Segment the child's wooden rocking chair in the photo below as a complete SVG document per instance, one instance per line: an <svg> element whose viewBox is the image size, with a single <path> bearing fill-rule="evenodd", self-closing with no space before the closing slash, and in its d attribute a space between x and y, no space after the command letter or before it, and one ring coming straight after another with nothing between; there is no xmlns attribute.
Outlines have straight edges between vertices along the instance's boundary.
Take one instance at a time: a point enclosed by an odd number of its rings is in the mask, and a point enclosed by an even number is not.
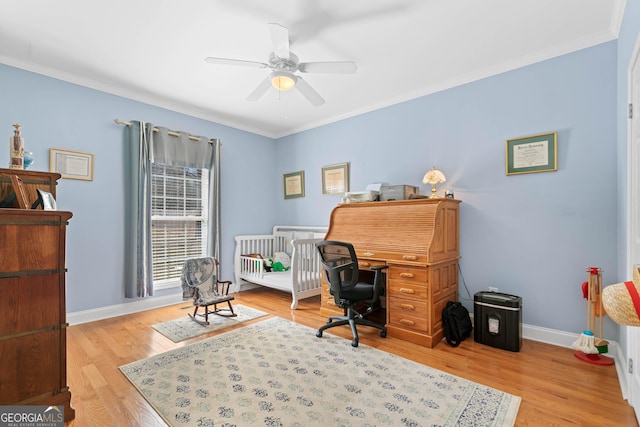
<svg viewBox="0 0 640 427"><path fill-rule="evenodd" d="M218 280L219 274L219 264L218 260L212 257L206 257L202 258L194 258L185 260L182 272L182 278L183 298L193 297L194 313L188 316L198 323L204 325L209 325L208 314L214 314L227 317L233 317L238 316L234 312L231 302L235 298L228 294L231 281L222 281ZM218 308L217 304L227 303L228 308ZM198 314L197 312L200 307L204 307L204 314ZM196 316L204 317L204 321L198 319ZM213 310L209 310L210 305L214 307Z"/></svg>

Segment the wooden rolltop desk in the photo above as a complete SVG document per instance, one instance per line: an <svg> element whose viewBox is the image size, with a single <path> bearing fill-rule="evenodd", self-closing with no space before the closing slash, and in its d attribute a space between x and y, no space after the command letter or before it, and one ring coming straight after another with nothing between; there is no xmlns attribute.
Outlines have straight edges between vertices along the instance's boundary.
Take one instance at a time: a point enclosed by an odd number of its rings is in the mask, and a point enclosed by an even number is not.
<svg viewBox="0 0 640 427"><path fill-rule="evenodd" d="M386 272L386 324L389 335L432 348L443 339L441 313L448 301L458 301L459 217L459 200L449 199L418 199L395 201L342 204L333 209L328 230L325 239L350 242L354 245L361 270L376 265L385 264L389 266ZM324 281L321 295L321 313L326 316L341 313L342 309L336 307L328 287Z"/></svg>
<svg viewBox="0 0 640 427"><path fill-rule="evenodd" d="M36 209L21 209L16 206L0 209L0 362L0 405L23 405L64 406L65 421L73 419L76 413L70 404L71 393L67 384L65 266L66 228L72 212ZM0 201L6 199L13 191L10 175L20 176L27 199L30 205L37 196L36 188L55 194L56 182L60 175L54 173L0 169Z"/></svg>

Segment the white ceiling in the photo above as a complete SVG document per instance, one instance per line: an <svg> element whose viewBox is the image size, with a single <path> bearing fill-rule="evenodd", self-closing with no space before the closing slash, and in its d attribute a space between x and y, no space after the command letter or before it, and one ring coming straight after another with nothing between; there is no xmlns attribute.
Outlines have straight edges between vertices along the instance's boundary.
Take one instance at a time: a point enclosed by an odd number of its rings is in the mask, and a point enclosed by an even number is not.
<svg viewBox="0 0 640 427"><path fill-rule="evenodd" d="M2 0L0 7L0 62L10 65L274 138L284 136L543 60L617 38L626 0L195 0L27 0ZM326 61L356 61L357 74L304 74L304 78L327 102L315 108L297 91L279 93L273 88L256 103L244 99L268 75L268 69L206 64L204 58L210 56L265 62L273 50L267 23L278 23L290 29L291 49L303 62ZM125 120L146 118L120 117Z"/></svg>

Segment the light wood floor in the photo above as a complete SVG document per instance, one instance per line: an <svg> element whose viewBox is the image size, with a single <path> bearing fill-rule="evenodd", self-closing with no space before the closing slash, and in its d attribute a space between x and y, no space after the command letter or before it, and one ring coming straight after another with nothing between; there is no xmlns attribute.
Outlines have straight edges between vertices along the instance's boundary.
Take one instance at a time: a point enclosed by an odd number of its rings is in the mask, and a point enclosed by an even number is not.
<svg viewBox="0 0 640 427"><path fill-rule="evenodd" d="M471 337L455 349L442 342L432 350L391 337L383 339L372 328L359 328L362 343L521 397L522 401L516 422L516 426L638 426L633 410L622 397L615 367L594 365L578 360L571 350L524 339L521 351L516 353L502 350L475 343ZM187 315L188 302L172 306L101 321L72 326L68 330L68 380L72 395L72 406L76 411L76 419L65 425L76 427L105 426L164 426L164 422L118 370L119 366L198 341L208 336L202 336L180 343L174 343L151 328L153 324ZM237 293L235 303L250 306L280 317L315 328L325 323L326 318L319 316L319 297L303 300L296 311L290 310L290 295L267 289L259 289ZM351 339L349 328L332 328L332 333Z"/></svg>

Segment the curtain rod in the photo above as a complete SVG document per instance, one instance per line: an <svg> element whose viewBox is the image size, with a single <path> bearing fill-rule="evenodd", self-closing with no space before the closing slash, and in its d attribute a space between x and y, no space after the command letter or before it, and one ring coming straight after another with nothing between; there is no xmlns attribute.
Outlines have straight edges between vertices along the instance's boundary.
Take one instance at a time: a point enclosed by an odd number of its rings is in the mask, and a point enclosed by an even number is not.
<svg viewBox="0 0 640 427"><path fill-rule="evenodd" d="M131 122L126 122L117 118L113 120L115 121L114 122L119 125L131 126ZM172 136L178 137L181 136L178 132L170 131L166 132ZM200 138L199 138L189 135L188 139L195 141L200 141ZM159 131L155 126L153 129L154 133ZM209 143L212 143L212 140L209 140Z"/></svg>

